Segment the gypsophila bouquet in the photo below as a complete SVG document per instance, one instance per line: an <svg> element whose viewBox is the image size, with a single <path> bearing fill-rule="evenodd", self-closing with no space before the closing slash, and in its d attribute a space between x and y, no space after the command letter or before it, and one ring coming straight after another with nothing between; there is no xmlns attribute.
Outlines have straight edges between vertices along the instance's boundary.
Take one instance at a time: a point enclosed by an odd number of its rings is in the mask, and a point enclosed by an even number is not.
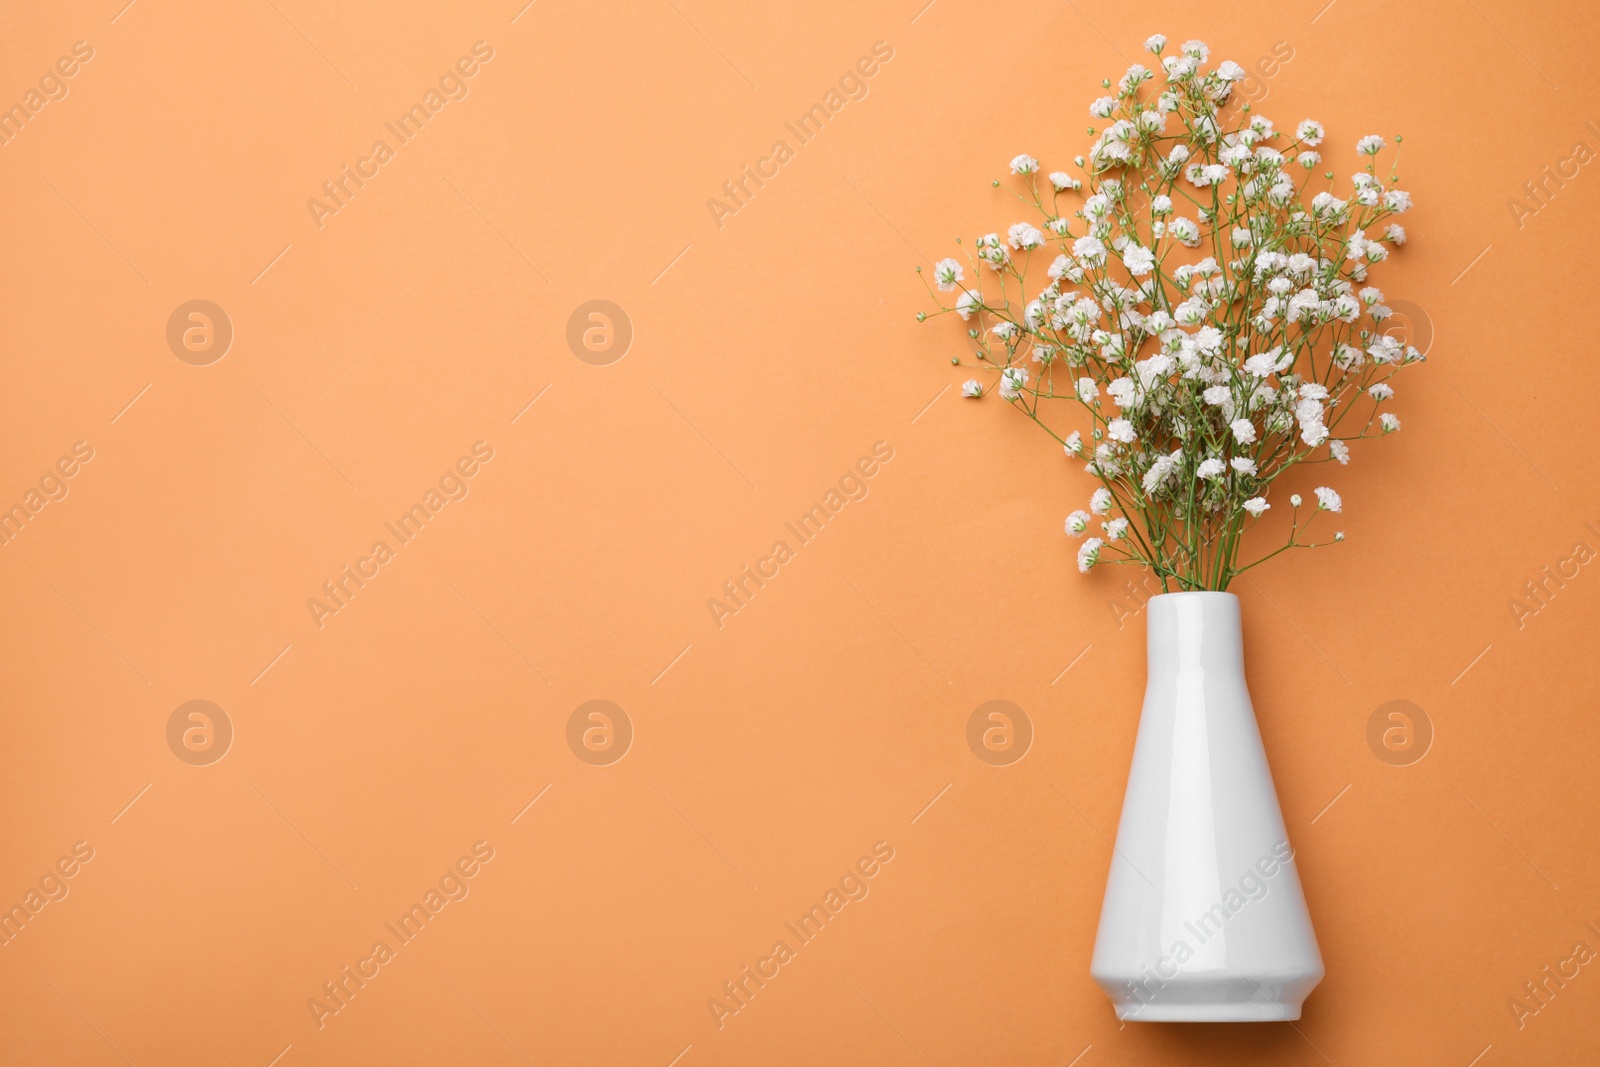
<svg viewBox="0 0 1600 1067"><path fill-rule="evenodd" d="M1189 40L1172 56L1159 34L1145 42L1161 73L1136 64L1088 110L1104 127L1074 171L1043 174L1039 160L1023 153L1009 163L1042 218L978 238L966 264L947 257L933 268L938 315L957 314L968 326L972 360L991 374L965 382L963 394L974 399L993 391L1047 431L1102 484L1066 521L1066 533L1081 538L1080 571L1108 562L1149 566L1168 590L1223 590L1236 575L1288 549L1320 544L1306 539L1313 518L1343 507L1335 489L1319 486L1313 508L1292 494L1288 542L1241 565L1242 536L1270 507L1271 485L1296 463L1350 462L1351 442L1398 431L1390 380L1399 367L1424 359L1383 329L1390 312L1367 273L1407 239L1403 227L1386 221L1410 208L1410 196L1375 169L1384 138L1365 135L1354 148L1363 165L1340 196L1331 170L1317 176L1325 128L1309 118L1288 135L1246 104L1229 106L1244 69L1229 60L1208 71L1206 44ZM1088 438L1045 419L1047 400L1068 400L1088 414ZM1045 284L1030 291L1028 271L1047 262ZM948 306L938 293L957 293Z"/></svg>

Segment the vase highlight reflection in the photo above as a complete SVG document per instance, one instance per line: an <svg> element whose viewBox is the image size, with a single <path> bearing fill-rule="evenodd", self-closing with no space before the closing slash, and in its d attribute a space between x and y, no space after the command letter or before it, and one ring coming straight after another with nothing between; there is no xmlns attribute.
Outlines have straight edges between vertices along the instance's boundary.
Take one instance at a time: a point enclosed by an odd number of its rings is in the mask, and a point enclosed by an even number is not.
<svg viewBox="0 0 1600 1067"><path fill-rule="evenodd" d="M1228 592L1182 592L1155 596L1147 604L1148 668L1146 693L1090 973L1112 1000L1119 1019L1180 1022L1278 1021L1299 1019L1303 1001L1325 974L1245 681L1238 597Z"/></svg>

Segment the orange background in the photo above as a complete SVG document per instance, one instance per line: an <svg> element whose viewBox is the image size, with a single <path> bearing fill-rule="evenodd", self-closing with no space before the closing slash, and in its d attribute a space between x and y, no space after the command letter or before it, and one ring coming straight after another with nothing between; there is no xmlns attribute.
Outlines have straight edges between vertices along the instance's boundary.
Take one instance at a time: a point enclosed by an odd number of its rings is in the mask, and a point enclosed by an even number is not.
<svg viewBox="0 0 1600 1067"><path fill-rule="evenodd" d="M0 20L0 104L19 100L80 39L95 54L0 152L4 371L0 503L18 502L77 440L95 454L1 552L0 906L19 902L78 840L95 853L0 954L0 1060L8 1063L977 1064L1550 1064L1594 1055L1600 963L1590 964L1520 1028L1506 1004L1600 925L1595 644L1600 582L1586 563L1520 620L1510 602L1600 527L1591 280L1599 180L1586 166L1520 219L1508 203L1594 133L1596 14L1583 4L1304 2L1193 6L899 0L769 7L687 0L416 3L111 1L11 6ZM955 324L913 321L929 303L911 268L1024 216L990 181L1022 150L1058 166L1086 146L1087 104L1157 30L1250 66L1285 41L1294 57L1247 87L1281 127L1315 115L1330 127L1329 162L1348 174L1358 135L1402 133L1411 241L1374 279L1435 335L1429 363L1402 376L1403 432L1300 480L1343 492L1345 545L1276 559L1241 583L1251 685L1329 974L1297 1025L1120 1026L1087 970L1142 692L1143 623L1117 571L1079 577L1060 522L1091 486L1038 431L994 401L961 402ZM719 1030L707 1004L879 840L895 850L869 888ZM880 440L894 449L869 486L719 630L706 606ZM344 608L317 625L306 605L480 440L495 456ZM720 228L706 205L880 40L894 51L853 101ZM453 901L321 1027L308 1004L479 840L495 852ZM306 204L481 39L494 58L320 228ZM1035 736L1020 762L992 767L967 748L967 718L992 698L1023 706ZM221 305L236 334L221 361L195 367L167 347L168 316L193 298ZM591 298L621 305L635 334L621 361L591 366L568 350L567 318ZM625 759L594 767L567 745L568 717L591 698L622 707L635 733ZM1422 707L1436 735L1422 761L1395 767L1368 748L1368 718L1394 698ZM167 745L168 718L191 699L222 707L236 735L222 760L194 767Z"/></svg>

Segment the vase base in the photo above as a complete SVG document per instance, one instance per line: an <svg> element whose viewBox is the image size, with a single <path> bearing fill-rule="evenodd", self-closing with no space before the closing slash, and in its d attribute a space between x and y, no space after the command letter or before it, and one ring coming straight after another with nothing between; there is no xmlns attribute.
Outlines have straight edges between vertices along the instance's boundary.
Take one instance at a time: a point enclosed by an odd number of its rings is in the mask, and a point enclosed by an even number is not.
<svg viewBox="0 0 1600 1067"><path fill-rule="evenodd" d="M1297 1021L1301 1016L1301 1003L1266 1002L1258 999L1253 1001L1224 1004L1114 1004L1117 1017L1122 1021L1180 1023L1276 1022Z"/></svg>
<svg viewBox="0 0 1600 1067"><path fill-rule="evenodd" d="M1182 979L1161 981L1153 976L1140 981L1120 980L1100 973L1093 976L1112 1001L1117 1017L1122 1021L1180 1023L1279 1022L1300 1020L1305 998L1324 975L1321 966L1295 974L1227 975L1186 976Z"/></svg>

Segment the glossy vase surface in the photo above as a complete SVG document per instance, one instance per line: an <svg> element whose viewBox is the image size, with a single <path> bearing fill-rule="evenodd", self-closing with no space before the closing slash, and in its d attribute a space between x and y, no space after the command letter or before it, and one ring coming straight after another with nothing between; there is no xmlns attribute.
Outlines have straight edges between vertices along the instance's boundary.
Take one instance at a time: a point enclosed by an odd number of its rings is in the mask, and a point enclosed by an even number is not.
<svg viewBox="0 0 1600 1067"><path fill-rule="evenodd" d="M1119 1018L1131 1021L1278 1021L1299 1019L1304 1000L1325 972L1245 681L1239 600L1231 593L1183 592L1155 596L1147 603L1148 665L1146 692L1091 965L1091 975L1112 1000Z"/></svg>

